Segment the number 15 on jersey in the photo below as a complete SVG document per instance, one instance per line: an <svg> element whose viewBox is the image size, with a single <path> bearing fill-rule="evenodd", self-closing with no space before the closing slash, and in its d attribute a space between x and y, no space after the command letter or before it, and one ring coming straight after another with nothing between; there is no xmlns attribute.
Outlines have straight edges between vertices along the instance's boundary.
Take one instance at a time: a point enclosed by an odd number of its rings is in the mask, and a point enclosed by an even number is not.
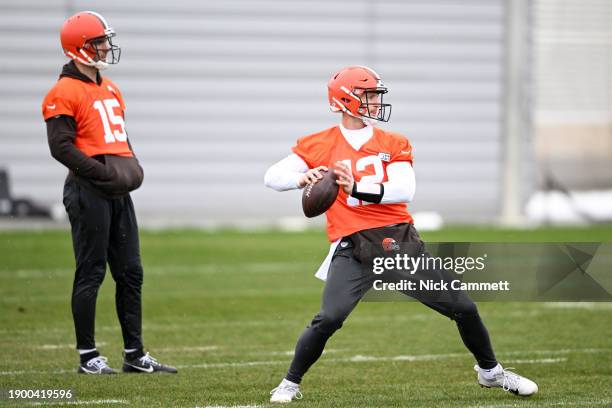
<svg viewBox="0 0 612 408"><path fill-rule="evenodd" d="M105 143L125 142L127 139L127 135L125 131L125 124L122 116L115 114L114 108L121 106L117 99L112 98L112 99L97 100L93 103L93 107L99 112L103 124ZM111 123L119 127L120 128L113 131L111 128Z"/></svg>

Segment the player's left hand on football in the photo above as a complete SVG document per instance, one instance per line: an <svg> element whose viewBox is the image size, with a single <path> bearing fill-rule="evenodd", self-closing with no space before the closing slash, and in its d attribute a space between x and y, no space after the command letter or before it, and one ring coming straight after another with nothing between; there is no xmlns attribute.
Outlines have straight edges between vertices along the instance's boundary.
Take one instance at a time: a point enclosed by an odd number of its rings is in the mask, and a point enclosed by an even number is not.
<svg viewBox="0 0 612 408"><path fill-rule="evenodd" d="M337 176L337 180L336 182L346 193L350 195L352 191L354 183L352 172L349 166L342 162L339 161L334 164L334 172Z"/></svg>

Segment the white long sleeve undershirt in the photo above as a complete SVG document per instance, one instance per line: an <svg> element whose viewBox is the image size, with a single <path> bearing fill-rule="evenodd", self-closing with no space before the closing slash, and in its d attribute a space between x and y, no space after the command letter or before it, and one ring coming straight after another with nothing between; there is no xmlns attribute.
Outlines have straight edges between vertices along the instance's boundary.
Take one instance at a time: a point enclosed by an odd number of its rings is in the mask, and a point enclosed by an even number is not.
<svg viewBox="0 0 612 408"><path fill-rule="evenodd" d="M277 191L285 191L299 188L298 185L299 181L303 175L305 173L310 169L304 160L296 154L292 153L269 168L266 172L264 178L264 185Z"/></svg>
<svg viewBox="0 0 612 408"><path fill-rule="evenodd" d="M388 181L383 183L384 187L384 194L381 201L381 204L403 203L407 203L412 201L414 197L416 189L416 176L412 165L406 161L390 163L386 168Z"/></svg>
<svg viewBox="0 0 612 408"><path fill-rule="evenodd" d="M388 181L384 183L384 193L381 204L403 203L412 202L416 188L416 181L415 172L408 161L390 163L386 168ZM264 185L277 191L284 191L298 188L299 181L304 173L309 169L307 164L297 154L291 154L275 164L268 169L264 177Z"/></svg>
<svg viewBox="0 0 612 408"><path fill-rule="evenodd" d="M416 188L416 179L414 170L410 163L406 161L390 163L386 169L388 181L384 183L384 194L380 204L404 203L411 202L414 196ZM304 173L310 169L307 164L298 154L291 154L269 168L264 177L264 185L277 191L284 191L298 188L299 182ZM373 135L373 129L370 125L361 129L353 130L347 129L340 125L341 132L347 141L355 150L359 150Z"/></svg>

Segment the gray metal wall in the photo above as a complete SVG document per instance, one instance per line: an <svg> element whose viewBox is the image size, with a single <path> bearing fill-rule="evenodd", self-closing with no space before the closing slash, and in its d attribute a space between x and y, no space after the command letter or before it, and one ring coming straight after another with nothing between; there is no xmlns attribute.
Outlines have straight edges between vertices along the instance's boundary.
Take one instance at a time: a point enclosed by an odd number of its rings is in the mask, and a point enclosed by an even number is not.
<svg viewBox="0 0 612 408"><path fill-rule="evenodd" d="M535 137L541 174L543 178L553 179L556 183L573 190L612 189L612 0L537 0L534 27L536 60L534 66L535 81L537 85L537 97L535 125ZM612 202L606 205L612 209Z"/></svg>
<svg viewBox="0 0 612 408"><path fill-rule="evenodd" d="M612 115L612 0L607 0L538 0L535 7L536 22L535 26L537 59L536 70L538 90L538 121L546 123L572 122L577 123L609 123Z"/></svg>
<svg viewBox="0 0 612 408"><path fill-rule="evenodd" d="M340 118L327 110L326 83L331 73L345 65L362 64L376 68L390 88L389 101L393 103L392 121L384 126L406 134L414 145L418 187L413 209L440 211L446 219L458 221L486 221L498 217L500 209L502 103L504 80L504 0L332 0L259 0L146 2L117 0L91 1L11 0L0 2L0 164L11 171L14 195L29 195L47 203L60 202L64 169L49 156L40 108L41 99L55 81L64 59L60 51L58 30L66 15L88 8L102 13L116 30L123 50L121 63L105 73L120 86L127 103L127 130L145 169L145 185L133 194L142 222L170 221L190 223L248 220L273 221L285 216L300 216L299 192L282 194L264 189L262 179L266 168L287 153L297 137L328 127Z"/></svg>

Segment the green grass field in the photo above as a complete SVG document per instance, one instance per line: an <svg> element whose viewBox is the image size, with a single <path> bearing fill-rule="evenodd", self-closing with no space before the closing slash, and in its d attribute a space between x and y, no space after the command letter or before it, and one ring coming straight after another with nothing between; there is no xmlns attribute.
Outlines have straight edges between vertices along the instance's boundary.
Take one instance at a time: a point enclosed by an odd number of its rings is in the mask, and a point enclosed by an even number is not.
<svg viewBox="0 0 612 408"><path fill-rule="evenodd" d="M144 299L144 339L148 350L162 361L177 365L181 372L175 376L122 375L101 377L76 375L77 360L70 308L73 262L70 238L68 231L0 232L0 389L75 389L77 398L73 403L101 406L185 407L268 406L269 392L284 376L297 336L319 308L322 283L312 276L329 247L321 231L297 233L257 232L143 231L141 235L142 255L145 268ZM307 375L302 384L304 399L293 404L298 407L503 407L612 406L612 303L549 304L545 303L481 303L479 307L501 362L538 382L541 393L525 400L498 389L482 389L477 385L471 356L467 353L452 322L415 302L379 303L362 303L328 344L326 353ZM426 241L612 241L612 227L587 229L555 229L516 231L458 228L423 234ZM99 348L114 368L121 368L122 341L114 309L114 285L109 272L98 299L97 338ZM0 405L22 406L3 401Z"/></svg>

